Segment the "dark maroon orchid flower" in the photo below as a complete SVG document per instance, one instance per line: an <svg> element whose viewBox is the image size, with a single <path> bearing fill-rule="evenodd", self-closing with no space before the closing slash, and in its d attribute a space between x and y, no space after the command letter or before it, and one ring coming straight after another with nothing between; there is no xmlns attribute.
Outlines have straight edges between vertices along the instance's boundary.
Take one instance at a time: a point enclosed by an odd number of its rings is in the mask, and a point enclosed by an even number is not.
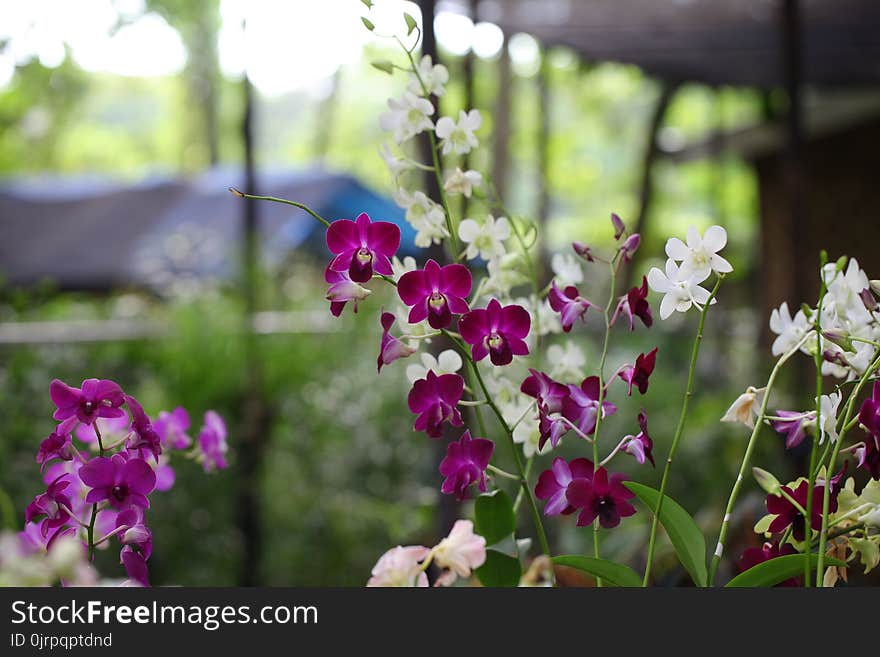
<svg viewBox="0 0 880 657"><path fill-rule="evenodd" d="M649 460L652 466L656 467L652 453L653 447L653 442L648 433L646 412L643 409L638 415L638 422L640 429L639 434L629 437L624 446L623 451L632 455L639 464L644 464L646 459Z"/></svg>
<svg viewBox="0 0 880 657"><path fill-rule="evenodd" d="M737 565L739 572L744 572L759 564L779 556L798 554L793 546L787 543L780 547L777 543L765 542L761 548L752 547L745 550L737 561ZM802 583L802 577L790 578L776 585L779 587L787 587L800 586Z"/></svg>
<svg viewBox="0 0 880 657"><path fill-rule="evenodd" d="M529 314L522 306L516 305L503 306L495 299L491 299L485 309L475 309L464 315L459 322L459 330L464 341L472 346L472 356L475 361L480 361L488 354L492 363L497 366L504 366L511 362L514 355L523 356L530 352L524 340L530 331L531 321Z"/></svg>
<svg viewBox="0 0 880 657"><path fill-rule="evenodd" d="M640 354L637 358L634 366L628 365L624 365L618 372L618 376L628 385L628 396L631 396L633 385L637 387L640 393L644 395L648 389L649 378L655 367L657 346L647 354Z"/></svg>
<svg viewBox="0 0 880 657"><path fill-rule="evenodd" d="M791 526L794 539L798 541L803 541L806 535L804 518L802 512L784 496L767 495L766 504L769 513L776 516L767 530L773 533L779 533ZM812 502L811 528L818 531L821 527L824 490L824 486L814 486L812 493L813 498ZM803 480L795 490L783 485L782 490L790 496L804 510L807 506L808 482ZM837 493L831 490L829 512L834 513L837 509Z"/></svg>
<svg viewBox="0 0 880 657"><path fill-rule="evenodd" d="M400 277L397 288L401 300L410 307L409 322L415 324L427 319L430 326L436 329L446 328L452 323L454 314L468 313L469 307L465 298L471 293L472 278L469 270L461 264L452 264L441 267L432 259L426 262L424 269L407 272Z"/></svg>
<svg viewBox="0 0 880 657"><path fill-rule="evenodd" d="M857 447L854 453L858 461L858 467L866 469L874 480L880 480L880 438L876 435L869 435L861 446Z"/></svg>
<svg viewBox="0 0 880 657"><path fill-rule="evenodd" d="M635 514L636 510L628 501L635 495L621 483L627 479L622 473L616 473L609 476L605 468L599 467L590 480L582 479L574 480L567 488L566 495L569 505L580 510L577 522L577 526L589 526L598 518L601 526L607 529L615 527L620 523L621 518Z"/></svg>
<svg viewBox="0 0 880 657"><path fill-rule="evenodd" d="M150 503L146 496L154 489L156 482L155 472L143 459L137 458L126 459L122 454L117 453L110 457L97 457L82 466L79 471L81 481L91 488L84 500L90 504L107 499L116 509L125 509L133 505L148 508Z"/></svg>
<svg viewBox="0 0 880 657"><path fill-rule="evenodd" d="M569 395L562 401L562 415L579 429L582 434L589 435L594 432L599 409L599 395L600 391L599 378L594 375L583 380L581 386L569 385ZM611 402L603 401L602 406L603 417L614 414L618 408Z"/></svg>
<svg viewBox="0 0 880 657"><path fill-rule="evenodd" d="M426 378L415 381L408 397L408 404L411 412L417 415L414 425L415 431L425 431L429 437L438 438L442 436L442 423L447 422L454 426L462 426L463 422L457 407L463 393L464 381L462 377L456 374L444 374L438 377L432 370L428 370Z"/></svg>
<svg viewBox="0 0 880 657"><path fill-rule="evenodd" d="M326 239L328 248L335 256L329 267L336 272L347 272L351 280L357 283L362 283L370 280L374 271L379 274L391 276L392 270L391 259L396 253L400 243L400 229L396 224L382 221L372 222L367 213L361 213L355 221L343 219L332 222L327 230Z"/></svg>
<svg viewBox="0 0 880 657"><path fill-rule="evenodd" d="M556 286L555 279L551 284L551 288L548 294L548 299L551 309L560 314L561 324L564 332L570 332L574 322L580 319L585 322L585 314L590 306L594 305L588 300L581 296L576 287L572 285L568 286L561 290Z"/></svg>
<svg viewBox="0 0 880 657"><path fill-rule="evenodd" d="M383 311L381 315L381 322L383 330L380 346L380 352L377 361L377 368L380 373L383 366L391 363L400 358L407 357L415 353L416 349L406 344L396 337L390 334L390 330L395 321L394 314Z"/></svg>
<svg viewBox="0 0 880 657"><path fill-rule="evenodd" d="M441 487L441 492L445 494L454 493L459 501L464 500L467 496L467 489L475 482L481 492L487 492L485 472L494 451L494 442L483 438L471 438L470 431L466 431L459 440L448 443L446 455L439 465L439 471L445 478Z"/></svg>
<svg viewBox="0 0 880 657"><path fill-rule="evenodd" d="M651 327L653 321L650 306L647 300L648 291L647 278L644 276L640 287L632 287L627 294L621 297L613 315L610 321L610 325L614 325L615 321L622 315L626 317L629 322L630 330L634 331L636 317L640 318L645 327Z"/></svg>
<svg viewBox="0 0 880 657"><path fill-rule="evenodd" d="M118 384L110 380L88 379L83 381L80 389L72 387L55 378L50 385L50 396L57 408L53 416L57 420L62 421L74 416L84 424L90 425L98 418L114 418L124 416L124 412L120 407L124 401L123 392Z"/></svg>
<svg viewBox="0 0 880 657"><path fill-rule="evenodd" d="M562 515L572 514L576 509L569 502L566 496L567 490L573 482L583 480L588 482L593 477L594 467L592 462L584 458L577 458L567 463L562 457L558 457L553 460L551 469L541 473L535 488L535 493L538 498L547 501L544 510L545 516Z"/></svg>

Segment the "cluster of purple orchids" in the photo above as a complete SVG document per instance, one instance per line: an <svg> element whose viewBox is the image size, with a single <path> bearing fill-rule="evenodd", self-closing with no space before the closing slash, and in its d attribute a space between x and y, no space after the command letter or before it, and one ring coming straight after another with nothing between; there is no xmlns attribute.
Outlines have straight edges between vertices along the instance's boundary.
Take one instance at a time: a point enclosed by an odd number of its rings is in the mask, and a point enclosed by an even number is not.
<svg viewBox="0 0 880 657"><path fill-rule="evenodd" d="M49 551L61 537L78 537L87 560L92 561L95 550L105 548L116 540L120 546L120 559L131 585L149 586L148 562L153 548L153 537L145 519L152 492L172 489L176 475L169 462L169 453L178 452L201 463L205 471L227 468L226 424L216 412L208 411L195 442L189 435L190 419L185 409L179 407L170 412L161 411L153 421L135 398L125 393L117 383L109 380L86 379L78 389L56 379L50 384L50 397L56 408L52 418L59 422L50 435L41 442L36 457L47 486L45 492L36 496L26 509L23 542L38 551Z"/></svg>

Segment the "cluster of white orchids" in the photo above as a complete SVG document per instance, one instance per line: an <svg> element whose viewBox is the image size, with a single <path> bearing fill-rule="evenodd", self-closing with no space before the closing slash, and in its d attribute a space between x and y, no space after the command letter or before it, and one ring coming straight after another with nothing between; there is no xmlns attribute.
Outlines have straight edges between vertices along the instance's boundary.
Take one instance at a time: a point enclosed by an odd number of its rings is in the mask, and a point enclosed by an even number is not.
<svg viewBox="0 0 880 657"><path fill-rule="evenodd" d="M650 586L653 582L654 555L660 526L664 529L683 568L697 586L714 586L732 512L760 432L767 423L780 432L793 423L813 442L811 468L805 479L783 486L762 470L757 481L768 489L767 543L740 557L728 586L769 586L812 579L807 574L817 572L821 583L844 571L849 558L840 542L858 552L867 567L877 563L877 487L867 484L857 496L855 482L831 475L840 452L849 451L878 479L879 473L877 433L843 449L844 437L859 422L871 432L873 419L854 415L857 399L879 364L876 300L856 262L823 265L822 292L816 309L803 309L792 318L784 304L770 322L780 336L772 350L780 357L765 386L749 388L724 417L753 428L720 525L714 555L692 515L666 493L677 449L683 439L706 317L732 265L720 254L728 239L723 227L689 228L684 238L668 239L665 268L651 268L632 289L618 289L621 269L630 265L642 239L612 213L613 247L597 248L573 241L570 251L551 256L552 279L544 279L538 257L539 226L506 210L487 174L467 167L480 143L481 113L470 107L441 112L450 72L429 57L415 55L421 32L417 20L405 13L406 34L390 35L402 48L399 61L376 61L373 66L389 74L405 74L405 85L379 120L390 141L381 150L416 248L432 250L422 259L398 256L402 232L396 224L367 216L329 221L297 202L235 193L248 198L288 203L303 208L327 227L327 244L332 257L325 273L331 312L339 317L348 303L355 312L371 293L370 286L392 286L393 307L378 314L381 333L378 370L404 359L414 431L447 444L437 478L442 493L473 500L473 520L461 520L438 546L398 545L380 557L369 581L370 586L442 586L475 575L483 586L554 585L562 566L588 574L599 586ZM645 400L658 352L657 347L619 363L607 363L613 333L648 330L654 323L648 289L659 295L659 319L693 311L699 315L678 422L663 464L659 490L630 480L614 468L623 459L647 469L655 464L646 408L633 417L619 412L613 398L638 396ZM767 406L779 368L799 349L816 358L816 407L768 415ZM652 519L641 571L602 556L602 536L636 513L639 505ZM545 518L574 518L589 549L583 554L553 554L544 527ZM597 356L588 360L571 330L589 322L603 335ZM600 303L587 299L577 287L587 281L608 291ZM440 193L433 199L423 189L426 178L433 178ZM533 530L524 536L516 517L523 511ZM562 443L580 456L569 460L556 453ZM834 390L824 395L825 375L840 379ZM418 156L417 140L427 141L429 158ZM362 18L367 30L378 31L368 15Z"/></svg>

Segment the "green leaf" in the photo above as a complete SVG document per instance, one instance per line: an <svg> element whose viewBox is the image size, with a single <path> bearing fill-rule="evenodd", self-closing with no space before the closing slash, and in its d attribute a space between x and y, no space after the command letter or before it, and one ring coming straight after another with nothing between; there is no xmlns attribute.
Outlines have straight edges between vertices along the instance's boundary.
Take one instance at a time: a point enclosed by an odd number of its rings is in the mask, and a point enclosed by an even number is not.
<svg viewBox="0 0 880 657"><path fill-rule="evenodd" d="M727 583L725 587L770 587L804 572L804 564L805 554L793 554L773 558L757 565L739 574ZM823 563L827 566L845 566L845 562L826 556ZM818 554L811 553L808 558L810 559L810 570L815 571L818 560Z"/></svg>
<svg viewBox="0 0 880 657"><path fill-rule="evenodd" d="M488 549L486 553L486 561L481 567L477 568L475 572L480 582L486 587L516 587L519 583L522 571L519 559L510 556L493 549Z"/></svg>
<svg viewBox="0 0 880 657"><path fill-rule="evenodd" d="M404 13L404 17L408 30L407 35L409 36L418 26L416 21L409 13Z"/></svg>
<svg viewBox="0 0 880 657"><path fill-rule="evenodd" d="M602 559L578 555L563 555L552 558L555 564L574 568L601 579L612 586L629 587L639 587L643 584L641 577L632 569L625 565Z"/></svg>
<svg viewBox="0 0 880 657"><path fill-rule="evenodd" d="M371 65L377 69L386 73L391 74L393 73L393 68L394 66L392 62L388 60L380 60L371 62Z"/></svg>
<svg viewBox="0 0 880 657"><path fill-rule="evenodd" d="M681 563L691 576L696 585L702 587L707 585L708 576L706 562L706 545L704 536L688 512L669 496L665 496L661 511L659 521L663 526L671 541ZM660 497L659 491L647 486L633 482L623 482L636 496L654 512Z"/></svg>
<svg viewBox="0 0 880 657"><path fill-rule="evenodd" d="M361 0L361 2L368 8L366 9L371 9L374 3L373 4L372 0Z"/></svg>
<svg viewBox="0 0 880 657"><path fill-rule="evenodd" d="M484 537L487 545L494 545L514 532L516 525L515 515L510 497L502 490L499 489L491 493L480 495L475 501L475 525L476 533Z"/></svg>
<svg viewBox="0 0 880 657"><path fill-rule="evenodd" d="M370 20L365 17L361 17L361 19L366 28L372 32L375 28L375 26Z"/></svg>

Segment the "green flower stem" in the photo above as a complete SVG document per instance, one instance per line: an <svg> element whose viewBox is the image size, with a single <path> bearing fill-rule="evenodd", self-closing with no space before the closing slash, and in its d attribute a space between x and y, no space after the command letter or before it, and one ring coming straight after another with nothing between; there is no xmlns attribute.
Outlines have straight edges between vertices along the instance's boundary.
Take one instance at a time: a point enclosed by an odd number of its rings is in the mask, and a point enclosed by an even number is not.
<svg viewBox="0 0 880 657"><path fill-rule="evenodd" d="M865 528L865 522L859 522L849 526L828 534L827 540L832 540L836 538ZM819 538L817 537L812 547L818 547Z"/></svg>
<svg viewBox="0 0 880 657"><path fill-rule="evenodd" d="M598 370L599 391L598 408L593 434L592 449L593 462L598 469L600 463L598 446L601 423L603 416L603 403L605 396L605 386L604 371L610 339L610 310L615 298L616 278L617 270L616 263L617 257L609 263L610 278L609 283L609 297L603 311L604 327L605 325L603 343ZM593 524L593 535L594 557L600 559L599 523L597 518ZM601 588L603 584L602 579L597 576L596 581L597 587Z"/></svg>
<svg viewBox="0 0 880 657"><path fill-rule="evenodd" d="M89 561L93 561L95 548L96 544L94 540L94 530L98 509L98 504L96 501L92 506L89 524L87 528L88 550L88 557ZM102 437L96 420L92 425L95 432L99 448L99 456L103 457L105 452Z"/></svg>
<svg viewBox="0 0 880 657"><path fill-rule="evenodd" d="M688 411L690 399L692 397L696 366L703 335L706 317L723 279L723 275L719 275L707 301L702 308L697 332L694 342L689 367L686 391L683 401L677 426L672 441L662 476L657 507L653 515L649 541L645 572L643 579L643 588L649 585L653 563L659 520L668 483L669 476L678 444L682 436ZM755 425L760 427L760 421Z"/></svg>
<svg viewBox="0 0 880 657"><path fill-rule="evenodd" d="M810 464L808 472L808 491L806 508L803 512L806 527L810 527L813 508L813 497L812 492L815 482L815 474L818 458L818 437L821 433L821 402L823 378L822 373L822 366L823 358L821 346L822 341L821 332L821 317L823 301L827 290L824 276L820 276L820 289L814 321L814 329L816 333L816 351L814 355L814 363L816 375L815 382L816 395L815 400L816 426L816 438L811 442L810 459ZM804 559L804 587L809 588L811 584L810 569L810 560ZM823 250L820 265L821 272L827 260L827 256Z"/></svg>
<svg viewBox="0 0 880 657"><path fill-rule="evenodd" d="M521 506L524 495L524 489L521 487L517 493L517 495L513 505L514 513L517 513L520 506ZM525 475L527 483L530 481L530 476L533 464L534 464L534 456L526 458Z"/></svg>
<svg viewBox="0 0 880 657"><path fill-rule="evenodd" d="M823 582L825 547L827 541L830 497L830 488L827 484L827 480L831 477L846 431L842 431L835 442L826 470L826 484L823 488L822 522L819 536L818 551L818 558L816 570L816 586L821 587ZM880 365L880 357L875 355L875 359L863 374L848 400L845 417L843 421L843 428L847 427L853 415L857 398L867 381Z"/></svg>
<svg viewBox="0 0 880 657"><path fill-rule="evenodd" d="M516 481L520 481L520 477L516 475L510 473L506 471L491 464L487 465L487 470L499 476Z"/></svg>
<svg viewBox="0 0 880 657"><path fill-rule="evenodd" d="M771 393L778 373L783 365L797 352L810 336L809 332L793 347L779 358L769 376L758 416L743 457L742 463L730 494L720 528L717 546L711 561L708 578L708 584L712 586L723 552L723 548L727 534L731 515L737 498L761 429Z"/></svg>
<svg viewBox="0 0 880 657"><path fill-rule="evenodd" d="M323 224L327 227L331 226L329 222L306 205L293 201L276 197L252 195L244 193L234 187L230 187L229 191L236 196L253 200L261 200L284 204L296 207L306 212Z"/></svg>

